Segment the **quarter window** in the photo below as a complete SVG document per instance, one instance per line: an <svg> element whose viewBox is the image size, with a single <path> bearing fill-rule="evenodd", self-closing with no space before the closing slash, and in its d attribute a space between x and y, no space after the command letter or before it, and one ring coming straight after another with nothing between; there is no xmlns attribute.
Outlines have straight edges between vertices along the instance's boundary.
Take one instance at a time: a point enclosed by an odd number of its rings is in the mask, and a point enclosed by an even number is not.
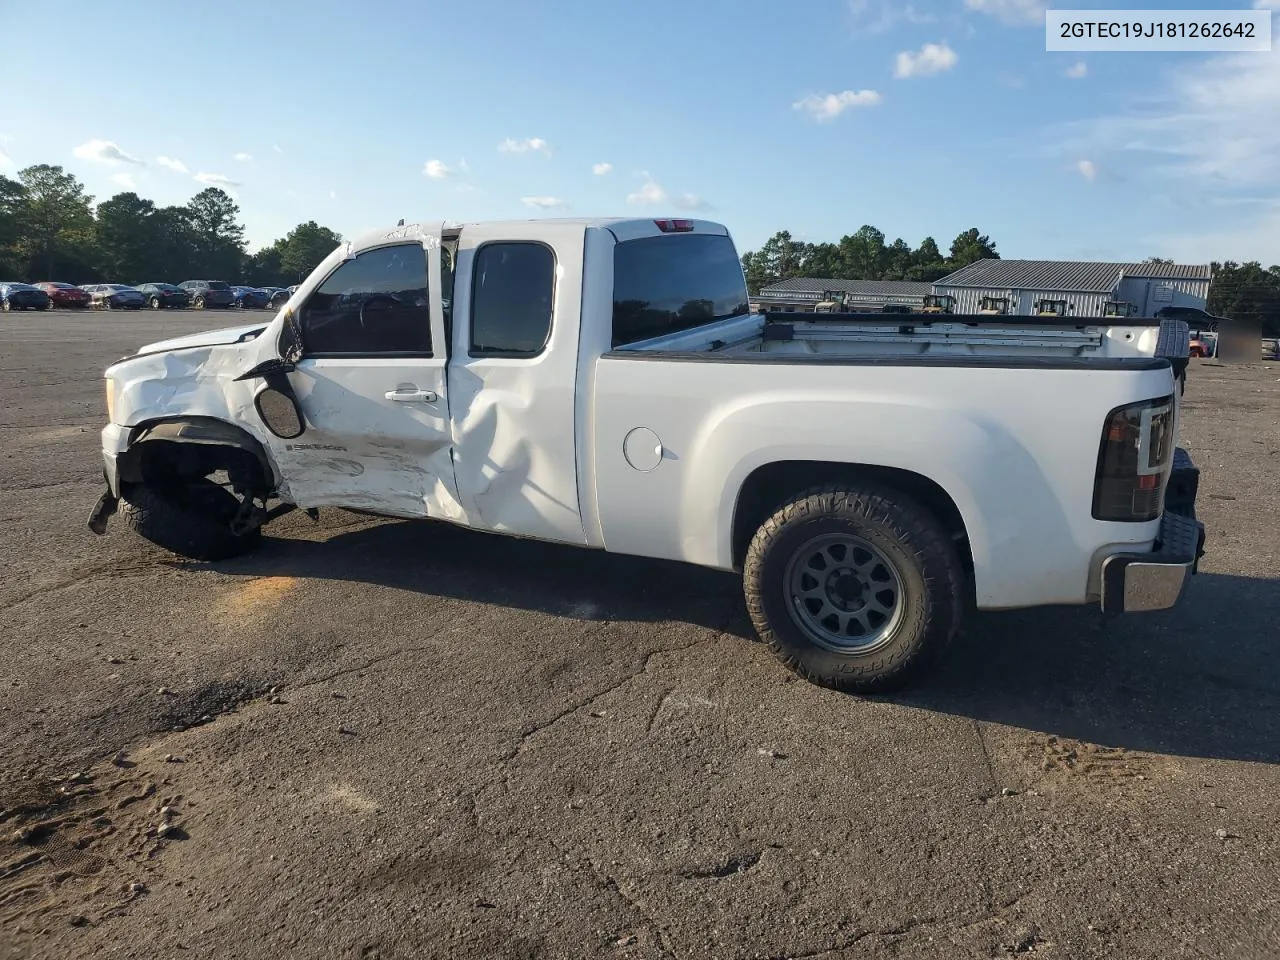
<svg viewBox="0 0 1280 960"><path fill-rule="evenodd" d="M415 243L376 248L340 265L309 297L299 313L306 356L382 354L432 356L426 253L422 245Z"/></svg>
<svg viewBox="0 0 1280 960"><path fill-rule="evenodd" d="M500 242L483 245L476 251L472 294L470 355L475 356L529 357L540 354L548 340L552 321L555 274L555 261L551 250L543 244L523 242Z"/></svg>

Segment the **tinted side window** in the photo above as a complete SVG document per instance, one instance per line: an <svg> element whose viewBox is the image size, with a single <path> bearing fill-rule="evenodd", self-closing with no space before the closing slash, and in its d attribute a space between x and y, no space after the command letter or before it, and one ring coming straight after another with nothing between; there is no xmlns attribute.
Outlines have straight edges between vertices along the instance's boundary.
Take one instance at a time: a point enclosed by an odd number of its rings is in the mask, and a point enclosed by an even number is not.
<svg viewBox="0 0 1280 960"><path fill-rule="evenodd" d="M646 238L622 242L615 247L614 272L613 346L619 346L749 313L749 302L742 267L730 238L722 235L682 234Z"/></svg>
<svg viewBox="0 0 1280 960"><path fill-rule="evenodd" d="M388 354L431 356L428 287L425 249L420 243L412 243L372 249L339 266L308 298L299 315L306 355L355 355Z"/></svg>
<svg viewBox="0 0 1280 960"><path fill-rule="evenodd" d="M483 245L476 253L473 274L470 355L475 356L533 356L539 354L546 344L551 329L555 273L554 255L548 247L537 243L502 242Z"/></svg>

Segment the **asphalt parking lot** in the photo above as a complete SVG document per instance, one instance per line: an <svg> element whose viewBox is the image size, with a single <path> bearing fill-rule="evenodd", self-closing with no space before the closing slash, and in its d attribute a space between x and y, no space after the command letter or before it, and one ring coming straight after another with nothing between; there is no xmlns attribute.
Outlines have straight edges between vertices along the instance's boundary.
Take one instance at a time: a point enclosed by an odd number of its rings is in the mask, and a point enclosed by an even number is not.
<svg viewBox="0 0 1280 960"><path fill-rule="evenodd" d="M991 957L1277 957L1280 948L1280 365L1192 362L1183 439L1202 469L1199 513L1209 526L1208 554L1180 609L1108 623L1083 608L980 615L928 682L902 696L859 700L793 678L753 639L735 579L712 572L333 511L279 520L259 553L222 564L182 563L114 525L99 539L84 524L100 486L101 369L147 340L247 320L241 313L49 313L4 314L0 339L0 957L700 958Z"/></svg>

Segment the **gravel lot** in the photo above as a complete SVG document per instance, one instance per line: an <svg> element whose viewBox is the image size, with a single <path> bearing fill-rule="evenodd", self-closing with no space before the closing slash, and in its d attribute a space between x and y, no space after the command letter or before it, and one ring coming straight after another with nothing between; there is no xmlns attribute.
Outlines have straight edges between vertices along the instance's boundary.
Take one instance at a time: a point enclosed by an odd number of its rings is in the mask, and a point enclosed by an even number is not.
<svg viewBox="0 0 1280 960"><path fill-rule="evenodd" d="M1280 952L1280 587L1280 364L1192 363L1183 441L1202 468L1200 512L1209 529L1208 553L1181 609L1103 624L1091 609L984 614L949 652L940 672L906 696L859 700L795 680L752 637L735 579L711 572L331 511L279 520L259 554L219 565L179 563L114 525L103 539L84 527L100 484L101 370L112 360L157 337L244 321L242 313L53 313L4 314L0 327L0 659L0 957L684 958L861 957L1276 957Z"/></svg>

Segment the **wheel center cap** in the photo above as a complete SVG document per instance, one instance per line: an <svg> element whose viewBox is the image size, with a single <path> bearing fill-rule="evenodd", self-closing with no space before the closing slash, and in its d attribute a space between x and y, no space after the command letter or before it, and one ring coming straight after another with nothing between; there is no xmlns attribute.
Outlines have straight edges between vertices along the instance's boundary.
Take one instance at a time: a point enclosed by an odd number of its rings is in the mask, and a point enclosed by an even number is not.
<svg viewBox="0 0 1280 960"><path fill-rule="evenodd" d="M859 607L864 604L865 586L854 570L847 568L840 568L831 572L827 578L826 589L828 596L833 604L839 608L845 610Z"/></svg>

